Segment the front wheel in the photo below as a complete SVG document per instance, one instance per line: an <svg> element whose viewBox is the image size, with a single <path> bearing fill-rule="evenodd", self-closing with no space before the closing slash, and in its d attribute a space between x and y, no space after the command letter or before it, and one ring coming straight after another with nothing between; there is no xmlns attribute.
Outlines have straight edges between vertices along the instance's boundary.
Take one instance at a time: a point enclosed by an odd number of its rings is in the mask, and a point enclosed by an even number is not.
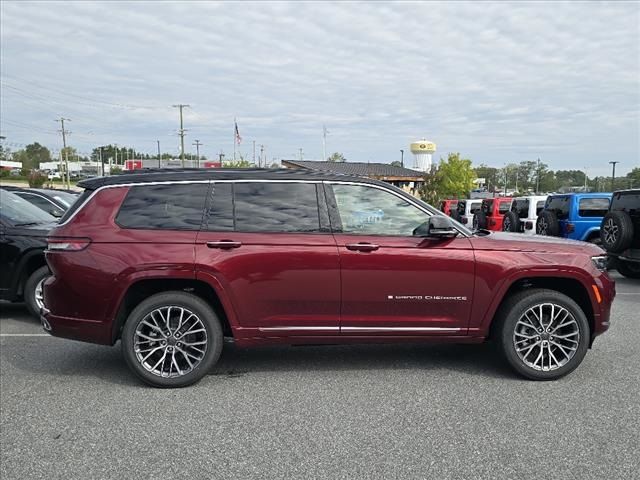
<svg viewBox="0 0 640 480"><path fill-rule="evenodd" d="M197 296L182 291L173 291L154 295L141 302L130 314L125 324L122 334L122 349L126 362L133 372L145 382L155 387L167 388L182 387L195 383L207 374L217 361L221 353L223 340L222 328L216 314L207 303Z"/></svg>
<svg viewBox="0 0 640 480"><path fill-rule="evenodd" d="M498 332L499 346L504 356L513 369L525 377L535 380L554 380L570 373L581 363L588 349L590 331L587 319L583 311L571 298L557 291L542 289L531 289L519 293L510 298L501 309Z"/></svg>

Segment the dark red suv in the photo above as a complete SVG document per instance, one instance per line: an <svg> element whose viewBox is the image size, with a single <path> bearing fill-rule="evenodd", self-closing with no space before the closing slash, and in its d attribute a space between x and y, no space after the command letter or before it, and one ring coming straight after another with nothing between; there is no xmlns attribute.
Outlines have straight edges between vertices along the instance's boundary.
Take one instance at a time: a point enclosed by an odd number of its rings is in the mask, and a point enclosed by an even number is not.
<svg viewBox="0 0 640 480"><path fill-rule="evenodd" d="M428 341L478 343L492 338L515 370L531 379L555 379L577 368L596 336L608 329L610 308L616 290L605 270L606 258L597 246L548 237L536 239L501 232L476 234L428 205L391 185L358 177L336 176L281 170L157 171L81 181L84 193L49 236L46 258L53 274L44 287L43 327L53 335L108 345L120 340L127 363L142 380L158 387L175 387L191 384L207 374L220 356L224 336L241 345L418 342Z"/></svg>

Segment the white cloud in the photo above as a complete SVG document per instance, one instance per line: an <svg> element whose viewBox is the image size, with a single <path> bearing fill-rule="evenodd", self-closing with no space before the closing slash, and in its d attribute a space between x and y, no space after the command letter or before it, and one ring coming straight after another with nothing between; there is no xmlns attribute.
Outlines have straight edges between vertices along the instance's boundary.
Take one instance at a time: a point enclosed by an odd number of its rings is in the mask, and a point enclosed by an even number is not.
<svg viewBox="0 0 640 480"><path fill-rule="evenodd" d="M594 172L607 174L609 159L621 160L621 172L638 165L640 154L640 6L636 3L468 3L186 2L1 2L2 78L2 132L17 144L38 140L54 147L60 142L53 131L53 118L62 115L73 119L71 141L85 152L100 142L115 142L154 152L156 137L174 148L178 114L170 105L181 102L193 105L185 114L189 146L196 137L203 142L205 155L232 150L232 118L237 117L247 151L253 139L267 146L270 156L289 157L302 146L308 158L320 157L322 124L329 128L328 149L342 151L351 161L392 161L412 138L425 136L439 143L439 152L459 151L479 162L498 165L540 156L555 168L589 168ZM157 106L153 109L108 105ZM35 128L15 127L15 122Z"/></svg>

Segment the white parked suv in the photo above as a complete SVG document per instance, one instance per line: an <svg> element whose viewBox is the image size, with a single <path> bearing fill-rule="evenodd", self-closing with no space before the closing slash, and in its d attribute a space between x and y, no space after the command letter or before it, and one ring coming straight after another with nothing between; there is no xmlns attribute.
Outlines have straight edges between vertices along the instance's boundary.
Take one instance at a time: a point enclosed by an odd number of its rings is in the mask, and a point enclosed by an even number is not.
<svg viewBox="0 0 640 480"><path fill-rule="evenodd" d="M517 197L513 199L510 210L505 215L503 221L503 231L508 232L524 233L528 235L534 235L536 232L535 226L539 213L543 210L547 196L531 196Z"/></svg>
<svg viewBox="0 0 640 480"><path fill-rule="evenodd" d="M456 208L451 215L454 219L465 225L471 225L475 213L480 210L482 203L482 199L463 199L459 200Z"/></svg>

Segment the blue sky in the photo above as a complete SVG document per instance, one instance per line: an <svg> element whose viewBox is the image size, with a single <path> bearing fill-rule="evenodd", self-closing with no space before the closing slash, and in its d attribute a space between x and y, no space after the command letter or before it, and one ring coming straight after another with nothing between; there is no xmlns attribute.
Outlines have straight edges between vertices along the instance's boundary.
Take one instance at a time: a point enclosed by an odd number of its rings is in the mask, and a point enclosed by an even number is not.
<svg viewBox="0 0 640 480"><path fill-rule="evenodd" d="M196 138L204 144L200 151L210 157L222 150L229 156L233 149L233 120L236 116L243 142L239 149L250 155L252 141L265 145L268 158L293 158L302 147L305 160L322 158L322 124L329 130L327 151L341 151L350 161L396 161L412 140L426 137L439 145L435 157L457 150L475 162L496 166L539 157L554 169L587 168L590 175L610 174L609 160L618 160L621 175L640 164L640 4L635 2L599 3L452 2L372 3L286 2L32 2L4 0L1 4L1 67L2 93L0 128L8 143L16 145L38 141L54 149L61 146L55 118L69 117L70 144L85 152L97 145L113 142L153 153L159 139L164 151L179 152L178 113L171 105L185 102L193 107L185 111L187 153Z"/></svg>

